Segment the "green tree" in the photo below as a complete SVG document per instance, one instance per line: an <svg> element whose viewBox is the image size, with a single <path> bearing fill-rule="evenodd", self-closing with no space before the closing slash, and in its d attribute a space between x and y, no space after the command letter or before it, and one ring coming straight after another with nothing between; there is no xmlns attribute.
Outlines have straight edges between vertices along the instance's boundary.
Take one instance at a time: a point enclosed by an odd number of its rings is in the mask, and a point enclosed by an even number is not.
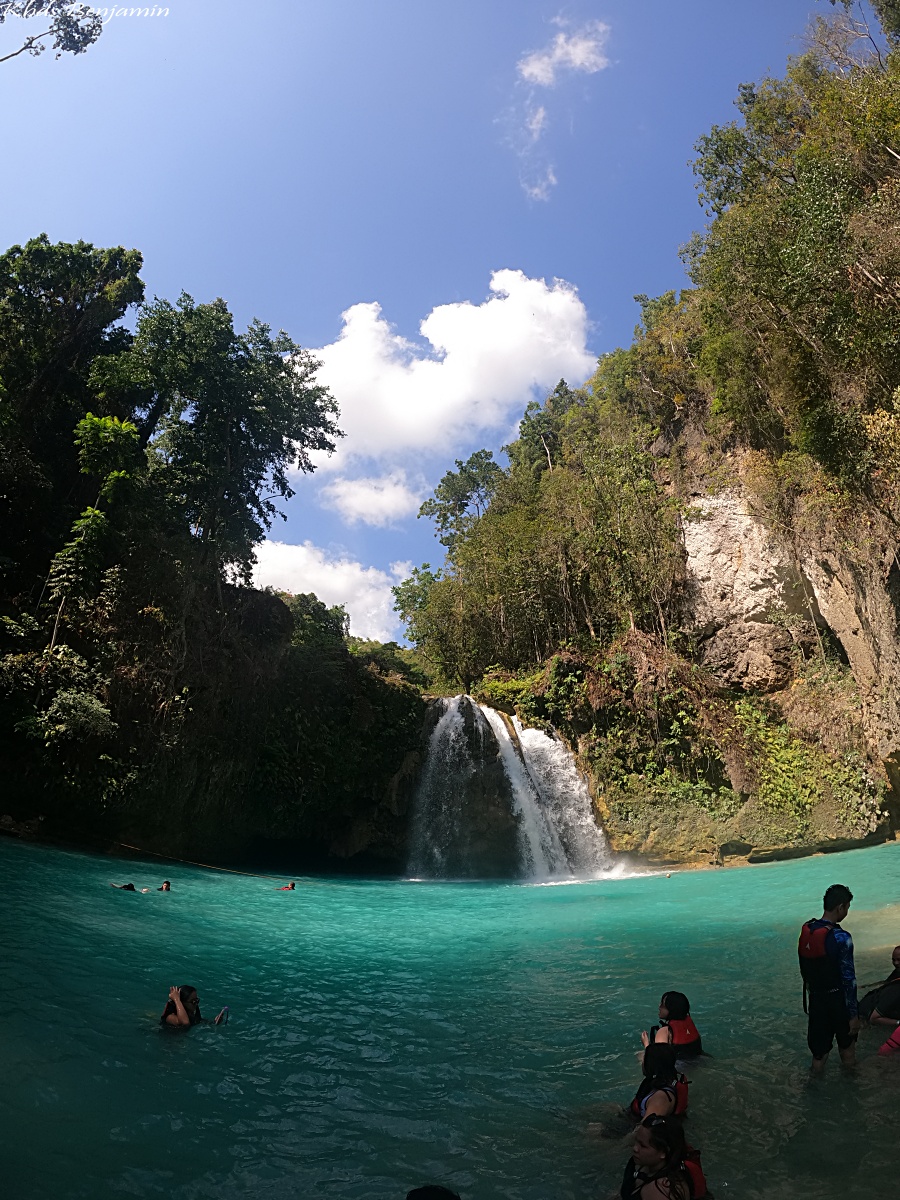
<svg viewBox="0 0 900 1200"><path fill-rule="evenodd" d="M129 308L142 300L141 254L121 248L98 249L85 242L51 244L46 234L0 254L0 553L7 560L8 584L15 588L40 588L50 559L70 530L74 519L94 498L96 491L81 470L72 434L88 411L128 420L132 414L129 405L100 403L90 378L100 359L120 353L129 344L131 336L121 323Z"/></svg>
<svg viewBox="0 0 900 1200"><path fill-rule="evenodd" d="M457 471L448 471L435 489L433 497L425 501L420 508L418 517L431 517L435 522L442 545L451 547L470 525L486 510L502 470L493 460L493 452L482 449L472 454L466 461L456 460Z"/></svg>
<svg viewBox="0 0 900 1200"><path fill-rule="evenodd" d="M870 0L871 6L888 40L894 42L900 39L900 0ZM833 5L840 5L848 12L852 12L854 5L854 0L828 0Z"/></svg>
<svg viewBox="0 0 900 1200"><path fill-rule="evenodd" d="M561 423L577 397L562 378L543 404L533 400L529 403L519 425L518 435L514 443L504 449L516 465L527 467L538 474L546 470L552 471L559 459Z"/></svg>
<svg viewBox="0 0 900 1200"><path fill-rule="evenodd" d="M94 378L107 400L127 401L137 409L141 440L150 448L152 473L203 548L205 562L218 569L231 568L243 579L248 580L255 547L279 511L273 501L293 496L288 470L312 471L311 450L333 450L340 433L336 424L337 405L325 387L314 382L319 363L283 332L273 336L269 327L255 320L245 334L238 334L224 301L198 305L185 294L176 306L158 299L141 311L133 344L116 359L102 363Z"/></svg>
<svg viewBox="0 0 900 1200"><path fill-rule="evenodd" d="M103 27L102 16L88 5L76 0L5 0L0 6L0 25L10 18L37 19L48 27L39 33L28 35L18 49L0 57L0 64L24 53L37 57L50 45L56 52L55 57L59 58L64 53L81 54L100 37Z"/></svg>

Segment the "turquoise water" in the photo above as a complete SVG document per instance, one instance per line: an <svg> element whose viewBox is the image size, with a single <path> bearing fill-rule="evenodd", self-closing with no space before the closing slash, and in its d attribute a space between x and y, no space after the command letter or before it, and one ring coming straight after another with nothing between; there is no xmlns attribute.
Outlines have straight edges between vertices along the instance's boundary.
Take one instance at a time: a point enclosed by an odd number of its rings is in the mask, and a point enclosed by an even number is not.
<svg viewBox="0 0 900 1200"><path fill-rule="evenodd" d="M824 1080L810 1082L795 957L797 926L819 910L825 884L845 881L858 896L847 925L855 936L861 980L886 974L890 947L900 938L900 845L744 870L688 873L554 887L303 880L295 893L274 892L269 881L166 865L173 892L131 895L110 889L110 880L157 887L163 876L159 863L132 863L0 841L3 1046L0 1124L6 1190L18 1200L125 1197L221 1198L398 1197L420 1182L443 1181L468 1200L606 1197L618 1191L625 1144L595 1139L585 1128L612 1102L629 1100L638 1079L634 1052L665 988L687 991L711 1058L693 1070L690 1130L717 1198L870 1198L894 1177L900 1062L875 1059L876 1035L863 1035L860 1070L848 1080L831 1061ZM195 983L207 1017L229 1003L231 1024L166 1036L157 1022L171 983Z"/></svg>

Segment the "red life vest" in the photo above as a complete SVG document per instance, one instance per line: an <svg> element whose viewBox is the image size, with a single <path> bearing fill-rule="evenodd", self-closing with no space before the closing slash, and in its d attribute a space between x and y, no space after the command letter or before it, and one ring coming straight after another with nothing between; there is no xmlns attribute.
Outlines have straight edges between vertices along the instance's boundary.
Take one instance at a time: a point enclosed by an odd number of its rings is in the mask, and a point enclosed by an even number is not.
<svg viewBox="0 0 900 1200"><path fill-rule="evenodd" d="M643 1102L658 1091L663 1091L674 1100L675 1106L672 1115L681 1116L687 1111L688 1103L688 1091L689 1081L681 1074L677 1074L672 1085L654 1089L643 1092L643 1084L633 1099L630 1106L629 1111L633 1118L638 1121L642 1120L644 1115L642 1108Z"/></svg>
<svg viewBox="0 0 900 1200"><path fill-rule="evenodd" d="M672 1035L672 1046L681 1046L700 1041L700 1035L692 1019L689 1016L683 1019L669 1019L667 1023Z"/></svg>
<svg viewBox="0 0 900 1200"><path fill-rule="evenodd" d="M708 1194L707 1184L702 1169L700 1161L700 1152L688 1146L683 1164L688 1178L692 1200L703 1200Z"/></svg>
<svg viewBox="0 0 900 1200"><path fill-rule="evenodd" d="M840 966L836 955L828 953L829 938L833 939L834 925L821 919L813 919L802 926L798 944L799 963L805 990L814 991L831 991L841 988Z"/></svg>

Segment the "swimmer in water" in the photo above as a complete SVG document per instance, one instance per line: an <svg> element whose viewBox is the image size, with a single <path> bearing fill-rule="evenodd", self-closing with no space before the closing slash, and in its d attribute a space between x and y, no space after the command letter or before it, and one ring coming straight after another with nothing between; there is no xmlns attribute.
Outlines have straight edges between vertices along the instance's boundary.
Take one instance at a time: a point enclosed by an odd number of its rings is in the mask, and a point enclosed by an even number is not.
<svg viewBox="0 0 900 1200"><path fill-rule="evenodd" d="M626 1165L620 1192L622 1200L690 1200L708 1195L705 1179L695 1155L687 1147L681 1122L675 1117L649 1116L636 1128L632 1157Z"/></svg>
<svg viewBox="0 0 900 1200"><path fill-rule="evenodd" d="M205 1023L199 1008L199 998L196 988L189 985L173 986L169 990L169 998L160 1020L161 1025L178 1028L189 1028L198 1024ZM228 1020L229 1010L226 1005L214 1019L213 1024L218 1025Z"/></svg>
<svg viewBox="0 0 900 1200"><path fill-rule="evenodd" d="M203 1022L199 1007L199 997L195 987L188 985L179 987L173 985L169 991L169 998L160 1020L161 1025L177 1027L190 1027Z"/></svg>
<svg viewBox="0 0 900 1200"><path fill-rule="evenodd" d="M667 1043L675 1047L679 1059L698 1056L703 1053L700 1035L690 1015L690 1005L686 996L678 992L671 991L663 994L659 1007L660 1025L641 1035L643 1045L646 1047L652 1043Z"/></svg>
<svg viewBox="0 0 900 1200"><path fill-rule="evenodd" d="M111 884L111 886L120 890L127 890L133 892L137 891L133 883L128 883L123 885Z"/></svg>
<svg viewBox="0 0 900 1200"><path fill-rule="evenodd" d="M295 882L291 881L288 885L275 889L276 890L295 890Z"/></svg>
<svg viewBox="0 0 900 1200"><path fill-rule="evenodd" d="M161 887L156 890L160 891L167 892L171 890L171 883L167 880L163 882Z"/></svg>

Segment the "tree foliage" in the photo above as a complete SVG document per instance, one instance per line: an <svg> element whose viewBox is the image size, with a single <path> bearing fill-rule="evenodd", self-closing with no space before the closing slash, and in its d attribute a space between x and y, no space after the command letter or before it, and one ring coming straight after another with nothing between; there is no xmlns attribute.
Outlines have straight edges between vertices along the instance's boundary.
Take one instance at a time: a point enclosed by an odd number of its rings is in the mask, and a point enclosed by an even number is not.
<svg viewBox="0 0 900 1200"><path fill-rule="evenodd" d="M201 305L184 295L176 305L159 299L138 309L132 332L124 319L143 299L138 252L76 244L53 244L43 235L0 255L0 764L14 789L36 790L63 811L65 797L77 796L84 814L137 805L161 777L189 777L191 760L206 754L229 764L235 778L219 783L228 796L239 792L266 737L266 715L276 701L294 626L297 638L338 646L346 669L347 615L306 594L283 604L246 586L256 546L291 492L289 470L312 471L311 450L331 449L338 434L336 402L316 380L317 362L283 332L276 335L258 321L240 334L223 300Z"/></svg>
<svg viewBox="0 0 900 1200"><path fill-rule="evenodd" d="M19 48L0 57L0 64L24 53L37 57L50 46L58 59L63 53L82 54L99 38L103 27L102 16L90 6L77 0L5 0L0 6L0 26L12 17L39 21L42 28L41 32L27 35Z"/></svg>

